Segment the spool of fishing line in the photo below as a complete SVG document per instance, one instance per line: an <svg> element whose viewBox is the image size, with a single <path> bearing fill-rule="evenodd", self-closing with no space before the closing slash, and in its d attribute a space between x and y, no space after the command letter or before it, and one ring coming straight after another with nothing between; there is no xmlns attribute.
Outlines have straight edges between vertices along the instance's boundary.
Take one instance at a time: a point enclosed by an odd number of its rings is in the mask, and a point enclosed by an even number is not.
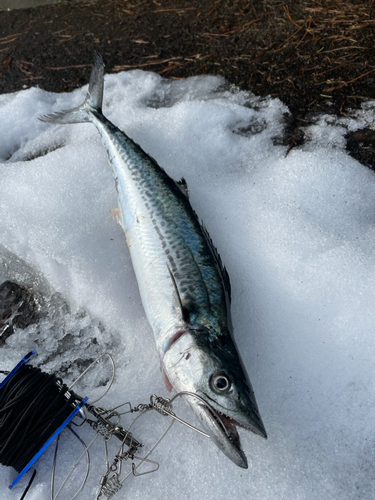
<svg viewBox="0 0 375 500"><path fill-rule="evenodd" d="M0 464L12 467L19 473L9 487L13 488L52 442L71 421L86 402L88 398L82 398L69 389L56 375L43 372L29 363L36 353L32 351L24 357L0 384Z"/></svg>
<svg viewBox="0 0 375 500"><path fill-rule="evenodd" d="M189 396L201 399L198 395L186 392L178 393L170 400L152 394L149 403L132 406L129 401L108 409L94 405L107 394L115 378L115 366L111 355L107 352L98 357L69 387L56 375L44 373L40 368L33 367L30 362L37 352L31 350L0 383L0 465L13 467L18 474L9 487L13 488L27 472L56 438L56 446L51 481L51 500L57 499L83 457L87 457L87 468L85 476L77 491L69 500L74 500L83 489L89 476L90 466L89 449L98 438L102 438L104 445L104 473L98 481L99 487L96 499L104 497L111 499L122 487L124 481L131 476L141 476L159 470L159 463L148 458L171 428L174 422L178 421L204 436L210 437L181 419L173 412L172 403L176 398ZM104 356L108 357L112 366L112 377L104 393L97 400L88 402L88 397L83 398L72 391L72 387ZM58 446L60 434L65 428L69 429L82 445L84 450L65 478L55 495L55 476ZM168 426L150 449L146 451L140 441L134 438L130 429L137 420L152 410L165 417L172 417ZM78 413L81 418L80 426L86 423L96 432L88 446L72 428L74 418ZM137 414L125 429L120 423L122 417L133 413ZM108 443L112 438L118 443L111 454ZM24 500L35 475L35 471L22 496ZM125 470L123 466L127 460L131 467Z"/></svg>

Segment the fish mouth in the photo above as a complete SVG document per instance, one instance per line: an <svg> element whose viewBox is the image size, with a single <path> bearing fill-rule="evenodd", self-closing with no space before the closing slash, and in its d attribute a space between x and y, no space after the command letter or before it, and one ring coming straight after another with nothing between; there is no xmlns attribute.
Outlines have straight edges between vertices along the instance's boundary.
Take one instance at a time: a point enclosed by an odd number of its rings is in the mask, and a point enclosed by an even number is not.
<svg viewBox="0 0 375 500"><path fill-rule="evenodd" d="M242 449L239 435L237 430L237 426L246 428L235 420L227 415L209 406L198 404L205 413L207 422L206 425L208 428L211 438L215 443L223 452L229 458L238 466L246 469L248 468L248 464L246 456Z"/></svg>
<svg viewBox="0 0 375 500"><path fill-rule="evenodd" d="M242 414L235 415L236 418L227 413L234 413L218 405L213 406L213 400L204 394L209 401L200 401L197 405L199 409L200 418L208 430L210 437L223 453L237 465L242 468L248 468L248 463L247 458L242 448L240 438L236 427L240 427L266 438L268 438L262 421L256 407L251 408L251 410ZM245 421L237 421L241 419Z"/></svg>

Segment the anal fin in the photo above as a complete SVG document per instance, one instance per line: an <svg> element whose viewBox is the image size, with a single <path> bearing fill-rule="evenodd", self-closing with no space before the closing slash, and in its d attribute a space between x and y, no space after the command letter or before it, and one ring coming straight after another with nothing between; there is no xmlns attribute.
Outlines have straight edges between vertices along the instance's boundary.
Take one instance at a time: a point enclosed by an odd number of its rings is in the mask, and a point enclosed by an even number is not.
<svg viewBox="0 0 375 500"><path fill-rule="evenodd" d="M119 208L115 208L110 210L110 213L113 219L122 227L121 217L121 213Z"/></svg>

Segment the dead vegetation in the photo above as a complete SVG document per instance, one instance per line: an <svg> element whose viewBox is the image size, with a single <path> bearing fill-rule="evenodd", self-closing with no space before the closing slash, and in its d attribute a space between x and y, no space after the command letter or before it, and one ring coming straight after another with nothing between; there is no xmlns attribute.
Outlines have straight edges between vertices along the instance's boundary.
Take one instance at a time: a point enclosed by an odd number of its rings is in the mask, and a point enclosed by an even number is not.
<svg viewBox="0 0 375 500"><path fill-rule="evenodd" d="M231 82L262 95L278 96L289 106L297 118L304 118L313 110L322 109L343 114L365 100L374 99L375 58L373 49L375 26L374 6L372 0L297 0L281 2L274 0L253 1L237 0L148 0L138 1L116 0L94 0L83 2L71 2L25 11L0 11L0 28L3 35L0 39L0 92L8 92L34 85L53 91L68 91L87 81L93 50L101 52L107 64L107 71L120 71L130 69L152 70L166 77L181 78L204 73L222 74Z"/></svg>

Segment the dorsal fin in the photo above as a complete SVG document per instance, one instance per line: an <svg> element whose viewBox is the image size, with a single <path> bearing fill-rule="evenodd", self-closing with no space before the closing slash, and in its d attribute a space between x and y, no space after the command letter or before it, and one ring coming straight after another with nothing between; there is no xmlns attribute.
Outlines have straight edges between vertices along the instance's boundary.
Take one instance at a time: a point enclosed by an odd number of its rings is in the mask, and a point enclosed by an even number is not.
<svg viewBox="0 0 375 500"><path fill-rule="evenodd" d="M189 195L187 183L184 177L183 177L178 181L174 181L177 186L182 193L187 197L185 198L189 198Z"/></svg>
<svg viewBox="0 0 375 500"><path fill-rule="evenodd" d="M190 313L188 309L182 304L182 302L174 276L167 262L167 267L173 283L181 311L182 316L183 320L187 323L189 322Z"/></svg>
<svg viewBox="0 0 375 500"><path fill-rule="evenodd" d="M227 294L227 298L229 303L231 302L231 288L229 276L227 271L216 248L213 243L211 238L207 230L202 221L201 224L202 231L210 248L213 255L219 271L221 276L224 287Z"/></svg>

